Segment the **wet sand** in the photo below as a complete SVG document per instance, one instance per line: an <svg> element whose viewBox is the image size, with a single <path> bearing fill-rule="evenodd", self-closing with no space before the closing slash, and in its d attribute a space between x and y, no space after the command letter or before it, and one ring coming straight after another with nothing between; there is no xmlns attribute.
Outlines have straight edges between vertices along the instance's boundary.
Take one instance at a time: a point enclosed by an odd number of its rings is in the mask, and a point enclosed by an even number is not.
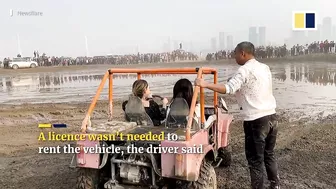
<svg viewBox="0 0 336 189"><path fill-rule="evenodd" d="M54 154L50 155L37 153L38 146L46 146L59 145L55 143L38 142L37 138L41 130L37 128L37 124L43 122L66 123L69 127L58 132L77 132L93 95L94 95L102 75L109 66L96 66L44 68L21 70L6 72L1 71L2 90L0 94L2 105L0 109L0 128L2 136L0 140L0 188L36 188L63 189L74 188L76 180L76 173L68 167L72 156L68 154ZM336 97L336 64L325 62L284 61L269 62L274 78L274 93L277 99L280 122L278 142L276 148L276 153L278 158L282 188L336 188L336 180L334 176L336 174L336 127L335 123ZM231 126L231 144L233 148L233 163L231 167L224 169L216 169L220 188L249 188L249 174L243 147L244 136L235 99L229 96L224 95L231 113L236 117ZM202 66L215 67L219 69L219 80L224 81L232 74L237 67L233 62L224 61L220 62L170 63L168 67L189 67ZM170 96L174 82L181 76L144 76L149 82L153 92L166 96ZM130 91L130 87L135 78L129 75L115 78L115 92L116 102L114 112L114 117L121 117L120 101L125 97L125 91ZM107 94L105 90L93 114L93 120L107 118ZM159 64L161 65L136 65L136 67L164 67L169 64Z"/></svg>

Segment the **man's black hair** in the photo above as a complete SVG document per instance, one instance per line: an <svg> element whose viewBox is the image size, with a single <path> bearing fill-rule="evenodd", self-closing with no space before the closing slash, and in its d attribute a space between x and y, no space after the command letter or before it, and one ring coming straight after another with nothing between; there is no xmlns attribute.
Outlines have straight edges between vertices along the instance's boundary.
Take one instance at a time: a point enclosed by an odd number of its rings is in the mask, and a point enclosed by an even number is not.
<svg viewBox="0 0 336 189"><path fill-rule="evenodd" d="M254 45L250 42L245 41L240 43L239 43L236 48L235 51L244 52L250 54L254 56L255 54L255 49Z"/></svg>

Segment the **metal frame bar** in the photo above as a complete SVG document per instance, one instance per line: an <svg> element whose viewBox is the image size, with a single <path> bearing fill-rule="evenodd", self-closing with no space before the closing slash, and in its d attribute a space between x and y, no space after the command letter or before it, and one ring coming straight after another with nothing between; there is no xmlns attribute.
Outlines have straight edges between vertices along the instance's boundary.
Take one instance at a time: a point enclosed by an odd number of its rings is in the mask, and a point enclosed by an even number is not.
<svg viewBox="0 0 336 189"><path fill-rule="evenodd" d="M214 84L217 84L217 80L218 74L217 70L213 68L201 67L203 68L165 68L151 69L153 68L141 69L113 68L108 70L104 75L95 95L91 103L84 119L82 123L81 131L86 134L87 124L98 100L100 96L100 94L104 87L105 83L108 78L109 82L109 89L108 93L109 107L109 120L112 120L113 104L113 74L121 74L132 73L137 74L137 79L141 79L141 74L197 74L197 78L203 78L203 74L214 74L214 81L213 79ZM188 123L186 130L186 141L190 140L190 133L193 116L195 111L195 107L198 96L198 93L200 93L201 117L201 124L204 125L205 119L204 112L205 100L204 93L204 89L199 87L200 86L195 86L193 95L192 102L190 109ZM217 92L214 92L214 106L216 107L218 104L218 97Z"/></svg>

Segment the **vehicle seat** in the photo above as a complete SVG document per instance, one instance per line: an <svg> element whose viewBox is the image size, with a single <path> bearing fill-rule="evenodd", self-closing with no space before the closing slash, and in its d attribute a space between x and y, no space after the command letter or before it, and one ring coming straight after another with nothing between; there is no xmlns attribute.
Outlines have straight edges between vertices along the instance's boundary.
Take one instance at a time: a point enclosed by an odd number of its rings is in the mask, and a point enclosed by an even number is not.
<svg viewBox="0 0 336 189"><path fill-rule="evenodd" d="M147 126L154 126L154 125L151 119L147 113L146 112L142 102L140 98L136 96L132 95L130 95L127 103L125 107L125 113L128 120L128 121L132 122L136 122L138 125Z"/></svg>
<svg viewBox="0 0 336 189"><path fill-rule="evenodd" d="M172 128L177 127L186 127L187 123L187 117L189 114L189 108L188 104L185 99L181 98L175 98L171 104L170 105L169 110L166 121L165 123L166 127Z"/></svg>
<svg viewBox="0 0 336 189"><path fill-rule="evenodd" d="M184 128L187 126L188 120L189 110L190 112L189 106L185 99L183 98L175 98L171 104L167 113L167 118L165 122L165 126L169 128L173 128L180 127ZM199 127L198 122L197 122L194 117L192 124L192 129L200 128Z"/></svg>

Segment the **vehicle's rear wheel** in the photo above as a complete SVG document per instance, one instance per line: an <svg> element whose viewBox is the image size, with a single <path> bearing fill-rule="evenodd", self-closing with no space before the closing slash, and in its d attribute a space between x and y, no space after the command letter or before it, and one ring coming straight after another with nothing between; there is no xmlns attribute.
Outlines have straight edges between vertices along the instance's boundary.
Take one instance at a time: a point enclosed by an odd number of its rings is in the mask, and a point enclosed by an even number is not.
<svg viewBox="0 0 336 189"><path fill-rule="evenodd" d="M18 69L19 68L18 65L16 65L16 64L11 67L14 69Z"/></svg>
<svg viewBox="0 0 336 189"><path fill-rule="evenodd" d="M163 186L159 186L159 189L176 189L177 188L177 184L175 179L168 179L165 181L165 185Z"/></svg>
<svg viewBox="0 0 336 189"><path fill-rule="evenodd" d="M231 152L231 148L232 147L229 146L225 147L219 148L218 153L218 157L222 158L222 162L221 162L220 166L227 167L231 165L232 159Z"/></svg>
<svg viewBox="0 0 336 189"><path fill-rule="evenodd" d="M34 63L33 62L30 66L31 68L35 68L37 65Z"/></svg>
<svg viewBox="0 0 336 189"><path fill-rule="evenodd" d="M217 179L215 170L211 163L207 162L204 160L201 166L200 172L199 173L199 177L197 181L189 182L183 182L181 186L181 189L217 189Z"/></svg>
<svg viewBox="0 0 336 189"><path fill-rule="evenodd" d="M78 171L76 187L78 189L98 189L99 187L99 170L86 168L79 168Z"/></svg>

